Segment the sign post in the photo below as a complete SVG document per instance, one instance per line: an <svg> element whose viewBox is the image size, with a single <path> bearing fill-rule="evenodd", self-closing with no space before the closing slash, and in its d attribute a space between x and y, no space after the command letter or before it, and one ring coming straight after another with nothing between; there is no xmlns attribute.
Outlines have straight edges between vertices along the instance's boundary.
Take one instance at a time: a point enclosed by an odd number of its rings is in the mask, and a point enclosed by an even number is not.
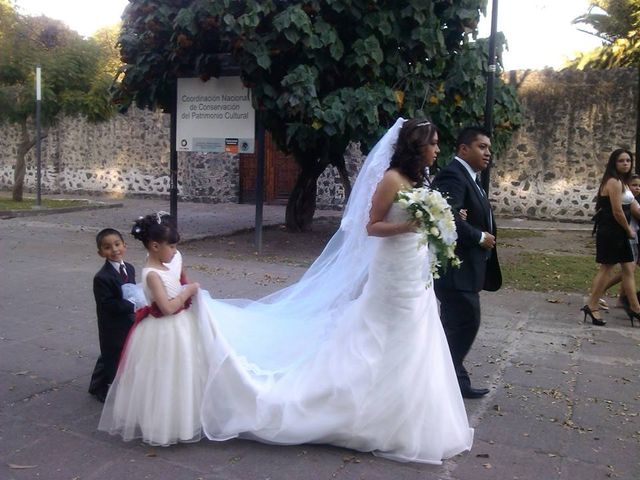
<svg viewBox="0 0 640 480"><path fill-rule="evenodd" d="M256 161L256 201L255 224L255 246L258 254L262 254L262 238L263 216L264 184L264 168L265 146L265 130L261 111L259 112L256 124L256 138L257 142Z"/></svg>
<svg viewBox="0 0 640 480"><path fill-rule="evenodd" d="M260 254L262 250L262 214L264 155L264 127L261 121L256 123L256 113L253 107L250 92L242 83L238 75L210 79L205 82L198 78L178 78L174 97L175 101L172 112L171 146L172 150L171 167L171 213L177 217L177 152L248 153L254 153L256 145L256 134L258 139L256 189L256 247Z"/></svg>
<svg viewBox="0 0 640 480"><path fill-rule="evenodd" d="M177 116L177 84L174 88L173 103L171 110L170 135L170 213L176 223L176 229L178 225L178 173L176 141L176 132L177 124L176 120Z"/></svg>

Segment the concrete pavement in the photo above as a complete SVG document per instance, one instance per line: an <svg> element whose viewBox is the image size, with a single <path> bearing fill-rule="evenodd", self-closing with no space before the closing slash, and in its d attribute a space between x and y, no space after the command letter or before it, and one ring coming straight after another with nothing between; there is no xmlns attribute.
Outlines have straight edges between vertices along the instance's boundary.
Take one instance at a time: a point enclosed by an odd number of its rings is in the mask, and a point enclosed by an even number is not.
<svg viewBox="0 0 640 480"><path fill-rule="evenodd" d="M581 296L558 293L542 294L509 290L483 295L483 325L469 360L475 384L491 386L491 394L480 400L466 401L469 418L477 433L472 451L435 466L396 463L361 453L322 445L272 446L245 441L209 442L155 449L137 442L126 443L95 430L102 406L85 392L98 351L91 280L101 263L94 244L95 232L110 225L126 233L137 216L161 209L168 210L167 201L125 198L122 207L0 220L0 479L94 480L118 478L145 479L396 479L480 480L485 479L640 479L640 327L633 328L620 310L611 310L606 328L580 323ZM206 254L206 241L182 247L192 277L217 296L258 297L295 280L304 272L300 267L256 261L213 257ZM253 206L180 203L178 211L181 231L186 240L253 227ZM265 224L281 223L284 217L284 206L265 206ZM560 226L502 219L501 227L555 228ZM145 255L138 242L130 242L128 260L141 266ZM567 228L589 229L591 225L563 224Z"/></svg>

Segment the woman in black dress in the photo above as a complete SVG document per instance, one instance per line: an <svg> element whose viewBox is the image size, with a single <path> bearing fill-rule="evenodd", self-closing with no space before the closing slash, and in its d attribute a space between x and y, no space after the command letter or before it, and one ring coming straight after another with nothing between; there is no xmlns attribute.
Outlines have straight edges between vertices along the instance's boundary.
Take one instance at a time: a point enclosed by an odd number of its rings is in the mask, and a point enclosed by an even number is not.
<svg viewBox="0 0 640 480"><path fill-rule="evenodd" d="M623 204L631 203L633 196L626 185L633 169L633 161L631 152L625 149L616 149L610 156L598 192L596 204L596 262L600 264L599 269L593 280L591 291L587 304L582 307L585 322L588 316L594 325L606 325L599 310L599 300L604 293L613 267L617 264L621 264L622 276L622 289L629 301L629 305L626 309L632 323L634 318L640 319L640 305L637 300L634 273L634 259L629 240L635 237L623 210Z"/></svg>

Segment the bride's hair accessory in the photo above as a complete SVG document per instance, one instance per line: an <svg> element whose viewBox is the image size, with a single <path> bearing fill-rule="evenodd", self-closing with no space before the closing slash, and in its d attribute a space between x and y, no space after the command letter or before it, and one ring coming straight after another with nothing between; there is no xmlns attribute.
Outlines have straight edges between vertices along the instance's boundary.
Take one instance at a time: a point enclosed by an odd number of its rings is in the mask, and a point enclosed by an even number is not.
<svg viewBox="0 0 640 480"><path fill-rule="evenodd" d="M405 122L400 130L390 164L391 167L399 171L413 182L419 187L429 184L429 180L424 170L424 158L423 147L430 144L437 132L436 126L430 120L410 119Z"/></svg>

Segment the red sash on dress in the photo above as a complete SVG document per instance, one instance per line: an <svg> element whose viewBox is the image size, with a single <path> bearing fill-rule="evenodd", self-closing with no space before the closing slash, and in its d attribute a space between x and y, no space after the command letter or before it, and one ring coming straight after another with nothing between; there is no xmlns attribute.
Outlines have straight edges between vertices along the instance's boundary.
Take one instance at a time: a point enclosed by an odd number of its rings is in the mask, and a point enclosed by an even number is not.
<svg viewBox="0 0 640 480"><path fill-rule="evenodd" d="M165 316L159 308L156 302L151 302L153 303L136 310L134 314L135 315L134 322L129 331L122 350L121 353L118 365L118 371L123 363L123 361L132 333L141 320L151 315L156 318L159 318ZM192 299L190 296L179 309L171 315L174 315L189 308L192 303ZM181 285L187 284L185 274L181 274L180 281Z"/></svg>

